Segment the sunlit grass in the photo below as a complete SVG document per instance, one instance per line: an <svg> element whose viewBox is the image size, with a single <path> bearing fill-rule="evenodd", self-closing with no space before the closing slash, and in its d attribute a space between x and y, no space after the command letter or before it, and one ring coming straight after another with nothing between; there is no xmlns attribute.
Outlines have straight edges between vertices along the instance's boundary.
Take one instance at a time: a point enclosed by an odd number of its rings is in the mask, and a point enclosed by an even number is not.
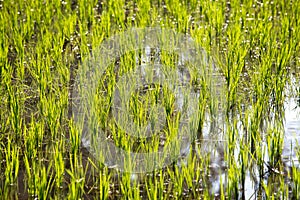
<svg viewBox="0 0 300 200"><path fill-rule="evenodd" d="M252 0L246 1L231 0L227 2L221 1L138 0L134 1L116 0L91 1L82 0L26 1L0 1L0 195L5 199L19 198L46 199L78 199L83 198L108 199L121 198L125 199L212 198L218 196L222 199L245 197L245 181L249 173L254 174L252 178L257 187L254 196L264 198L299 199L299 166L295 165L287 169L281 158L284 141L284 103L286 99L285 89L290 83L291 76L295 77L299 89L300 39L300 3L296 0L288 2L280 0L261 2ZM191 83L199 93L197 134L186 160L182 159L167 167L143 174L134 174L118 172L113 166L106 166L98 162L93 153L87 153L81 141L83 127L77 126L72 114L74 82L77 72L104 40L131 27L159 27L169 28L181 33L190 35L207 53L208 57L215 63L215 69L207 71L218 74L215 79L206 78L210 76L191 71ZM128 107L132 114L134 123L143 127L149 118L149 108L161 103L166 110L166 123L155 137L138 140L128 134L111 117L113 96L119 77L132 71L142 62L143 51L125 53L118 61L109 65L97 90L96 102L101 106L90 114L99 116L99 121L88 122L106 131L108 137L123 149L144 152L158 150L171 141L177 134L179 113L174 104L174 95L168 88L155 85L140 90L132 94ZM161 63L173 69L177 67L178 55L164 51L160 51ZM223 144L210 151L206 149L207 139ZM204 132L207 123L211 125L211 133ZM222 161L215 167L214 154ZM221 177L216 187L213 182L216 177ZM296 88L294 95L300 97L300 92ZM158 62L154 56L152 63ZM216 93L220 96L210 95Z"/></svg>

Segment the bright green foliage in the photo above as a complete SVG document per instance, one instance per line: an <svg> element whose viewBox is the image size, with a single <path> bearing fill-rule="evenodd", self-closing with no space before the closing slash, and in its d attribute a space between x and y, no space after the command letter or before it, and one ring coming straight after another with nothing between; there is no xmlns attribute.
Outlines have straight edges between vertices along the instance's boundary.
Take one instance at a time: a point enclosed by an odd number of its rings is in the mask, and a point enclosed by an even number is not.
<svg viewBox="0 0 300 200"><path fill-rule="evenodd" d="M170 199L213 199L217 197L227 199L244 197L246 178L250 178L257 187L254 195L259 198L274 199L300 199L300 173L299 166L295 165L286 169L282 160L282 152L284 141L284 104L287 94L286 89L294 78L300 89L300 0L287 1L281 0L268 1L246 0L213 1L205 0L41 0L36 1L12 0L0 1L0 196L4 199L26 198L39 199L116 199ZM218 74L217 84L204 79L200 81L194 78L194 85L200 89L199 120L197 137L190 149L191 153L176 164L145 174L129 174L118 172L112 167L108 168L100 163L81 146L82 128L75 126L72 114L72 88L77 70L80 66L106 38L132 27L150 27L167 27L181 33L188 34L201 46L216 65L214 73ZM99 85L99 92L105 92L106 96L98 99L103 109L94 110L93 114L100 116L101 122L94 122L103 129L110 130L110 136L116 144L127 150L132 149L143 152L158 150L162 142L159 137L137 141L125 134L110 118L111 100L117 77L112 63L103 78L103 85ZM167 114L166 126L162 133L167 144L177 133L179 113L174 112L174 96L166 88L162 88L165 99L159 97L160 88L156 87L144 94L134 94L131 99L130 106L135 123L143 126L147 118L147 106L156 105L159 101L163 101ZM120 74L127 73L135 67L135 58L139 52L127 52L120 60ZM162 62L174 68L177 57L162 51ZM215 100L210 94L214 83L224 87ZM207 120L211 120L212 131L208 141L204 130ZM214 167L213 158L215 154L223 162L222 166ZM224 113L219 113L221 101L225 101ZM206 148L207 144L216 142L215 149ZM219 178L218 186L213 185L214 178ZM219 120L218 115L222 115L223 121ZM197 77L196 71L190 76ZM299 88L295 93L300 96Z"/></svg>

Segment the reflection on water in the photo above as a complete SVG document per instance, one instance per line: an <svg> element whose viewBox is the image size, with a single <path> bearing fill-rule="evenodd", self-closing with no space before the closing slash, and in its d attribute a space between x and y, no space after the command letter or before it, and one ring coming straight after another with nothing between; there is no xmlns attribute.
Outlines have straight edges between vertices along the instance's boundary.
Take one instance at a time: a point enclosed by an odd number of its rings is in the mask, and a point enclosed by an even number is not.
<svg viewBox="0 0 300 200"><path fill-rule="evenodd" d="M298 104L297 106L297 98L289 98L285 105L285 133L284 144L283 153L282 157L284 162L290 167L293 165L299 167L299 161L297 157L296 151L299 147L298 146L300 143L300 108Z"/></svg>
<svg viewBox="0 0 300 200"><path fill-rule="evenodd" d="M273 185L273 191L276 192L279 183L279 179L283 178L285 183L288 184L289 180L288 174L290 174L292 166L299 168L299 153L300 135L300 112L299 97L291 96L292 91L287 89L286 94L287 96L284 105L284 124L284 138L281 159L284 169L273 169L269 164L268 146L267 145L266 136L263 136L262 149L264 149L263 156L263 160L264 164L262 168L255 164L250 166L246 171L244 185L239 185L240 189L240 193L239 197L243 199L255 199L259 197L264 197L262 190L262 182L266 185ZM224 190L227 186L224 183L228 177L228 163L226 163L225 154L228 149L228 141L226 137L226 121L219 122L213 127L209 115L205 122L203 134L203 138L199 140L198 147L202 155L207 154L210 158L210 173L209 180L211 188L210 190L211 194L215 194L217 196L220 192L221 179L222 179ZM244 136L245 132L240 121L242 117L237 117L238 119L237 126L240 139ZM235 162L240 163L238 156L241 149L237 141L234 152ZM262 135L268 134L267 131L272 120L269 122L265 121L261 128ZM263 171L263 177L260 177L259 169ZM225 117L219 116L218 120L226 118ZM271 113L268 114L273 118ZM290 84L289 86L286 88L290 88Z"/></svg>
<svg viewBox="0 0 300 200"><path fill-rule="evenodd" d="M215 93L218 94L219 108L215 108L213 113L207 110L201 135L196 141L196 145L191 149L192 145L187 144L182 151L186 158L177 162L177 165L188 165L187 157L195 150L197 156L203 158L209 157L209 164L208 168L210 172L208 173L207 177L210 193L216 196L220 195L221 191L221 181L224 185L223 187L226 192L228 173L229 168L226 157L228 150L227 126L233 126L230 120L226 121L226 116L224 106L220 102L225 103L225 81L222 75L214 68L212 79L216 81L212 85L216 89ZM266 119L262 124L261 131L263 136L262 143L263 155L264 163L261 169L256 163L251 161L251 166L246 167L244 183L239 185L240 191L240 198L247 199L255 199L262 196L261 192L262 182L267 185L276 183L277 176L287 174L292 166L299 167L299 161L297 156L298 146L300 142L300 107L297 103L300 99L288 96L284 105L284 134L283 149L281 159L285 167L284 172L276 171L276 169L270 169L266 137L269 124ZM140 75L145 76L147 67L149 62L160 63L160 50L146 47L140 58L136 60L136 64L140 65ZM241 121L246 116L239 116L245 114L236 115L237 125L236 137L240 139L246 134ZM238 139L236 140L233 154L228 156L233 156L236 163L240 162L239 154L241 150ZM189 73L184 71L178 71L178 78L185 77L190 78ZM245 100L243 110L252 110L251 105ZM182 108L182 96L178 95L177 104ZM185 55L180 55L178 59L180 64L185 61ZM159 67L155 71L155 75L159 77ZM265 174L260 178L260 170ZM268 117L272 118L272 113L268 113ZM287 89L287 92L290 96L291 91ZM182 78L181 83L186 79ZM91 145L87 142L86 146ZM133 173L132 177L136 177Z"/></svg>

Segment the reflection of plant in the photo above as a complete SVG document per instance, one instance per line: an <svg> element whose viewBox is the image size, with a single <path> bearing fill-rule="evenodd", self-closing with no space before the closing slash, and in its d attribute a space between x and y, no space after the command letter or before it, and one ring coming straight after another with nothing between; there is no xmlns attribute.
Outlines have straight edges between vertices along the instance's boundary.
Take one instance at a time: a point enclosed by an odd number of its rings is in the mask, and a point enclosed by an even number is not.
<svg viewBox="0 0 300 200"><path fill-rule="evenodd" d="M292 170L292 179L294 180L293 182L292 191L294 198L295 196L297 200L298 199L300 198L300 171L298 166L293 163ZM300 146L298 141L296 139L296 144L295 151L297 156L298 162L300 159Z"/></svg>
<svg viewBox="0 0 300 200"><path fill-rule="evenodd" d="M296 101L297 107L300 107L300 85L297 89L296 87Z"/></svg>

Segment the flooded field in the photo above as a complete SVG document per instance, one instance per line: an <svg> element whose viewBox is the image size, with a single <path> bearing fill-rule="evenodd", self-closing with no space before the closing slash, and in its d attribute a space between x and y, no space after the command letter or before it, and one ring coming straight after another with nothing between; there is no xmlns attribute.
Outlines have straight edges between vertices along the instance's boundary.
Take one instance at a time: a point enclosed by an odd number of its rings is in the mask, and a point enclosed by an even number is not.
<svg viewBox="0 0 300 200"><path fill-rule="evenodd" d="M291 77L292 83L287 85L286 92L287 96L283 106L283 113L280 117L280 122L282 126L282 134L283 139L282 143L281 160L277 161L281 163L279 168L272 166L270 162L270 149L268 149L269 142L267 137L268 131L268 127L272 126L274 118L269 118L270 121L264 122L261 129L264 135L261 143L263 151L262 152L262 166L256 165L249 166L245 173L244 182L239 184L240 192L237 198L248 199L267 198L263 192L264 191L263 184L269 185L270 187L274 187L273 190L274 194L278 192L275 188L279 182L276 182L282 180L289 190L289 194L292 194L292 189L295 185L292 184L291 174L296 172L292 169L299 169L299 149L300 119L299 121L300 112L299 97L295 96L295 87L299 87L299 83L296 83L295 79ZM199 142L198 147L202 153L209 152L210 156L210 167L212 174L209 179L212 184L211 187L211 192L219 196L221 192L221 178L225 181L228 176L228 164L225 157L228 141L225 135L223 139L219 137L226 134L224 131L224 124L220 123L220 127L211 132L209 128L209 124L203 129L207 131ZM243 137L246 133L242 123L243 119L239 119L237 122L238 132L237 138ZM242 146L238 145L235 146L233 151L235 156L234 158L237 163L244 162L241 161L239 156ZM261 176L259 170L262 170L263 176ZM222 187L226 187L225 183ZM246 116L243 114L242 118Z"/></svg>
<svg viewBox="0 0 300 200"><path fill-rule="evenodd" d="M232 199L300 199L300 23L300 2L296 0L248 1L233 0L229 1L183 0L79 0L29 1L13 0L0 2L0 199Z"/></svg>

